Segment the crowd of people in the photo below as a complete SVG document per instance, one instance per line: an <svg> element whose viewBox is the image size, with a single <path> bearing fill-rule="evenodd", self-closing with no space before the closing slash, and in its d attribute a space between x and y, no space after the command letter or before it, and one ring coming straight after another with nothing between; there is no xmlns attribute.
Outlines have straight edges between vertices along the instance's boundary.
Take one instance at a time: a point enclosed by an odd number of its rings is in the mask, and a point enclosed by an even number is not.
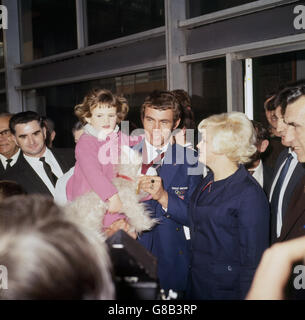
<svg viewBox="0 0 305 320"><path fill-rule="evenodd" d="M53 148L53 141L56 135L53 122L32 111L0 115L0 264L9 268L8 290L0 290L0 299L114 299L115 295L111 274L111 265L106 248L105 240L122 229L157 258L158 281L165 294L174 291L177 299L221 300L226 299L302 299L302 292L293 286L293 264L303 264L305 243L305 171L305 81L289 85L268 97L264 105L269 127L265 128L263 124L249 119L241 111L213 115L204 119L198 125L198 145L193 144L197 135L190 97L184 90L154 91L146 97L141 107L142 130L125 134L123 123L129 109L127 99L106 89L94 89L86 95L81 103L75 106L75 114L79 119L72 131L76 145L75 150ZM272 272L280 264L283 272Z"/></svg>

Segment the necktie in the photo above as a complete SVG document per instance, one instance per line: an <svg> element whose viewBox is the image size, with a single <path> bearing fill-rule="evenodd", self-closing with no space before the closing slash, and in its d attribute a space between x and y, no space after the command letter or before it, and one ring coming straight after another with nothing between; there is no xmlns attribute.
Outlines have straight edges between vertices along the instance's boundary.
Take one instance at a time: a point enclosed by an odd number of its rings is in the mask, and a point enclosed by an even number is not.
<svg viewBox="0 0 305 320"><path fill-rule="evenodd" d="M150 167L154 167L156 169L161 166L163 157L164 157L165 153L161 151L161 154L157 149L158 155L158 156L149 163L148 164L144 163L142 163L142 165L141 174L145 175Z"/></svg>
<svg viewBox="0 0 305 320"><path fill-rule="evenodd" d="M277 215L279 198L282 186L288 171L291 161L293 158L293 156L289 153L285 162L284 166L283 166L279 176L272 195L271 204L271 210L276 217Z"/></svg>
<svg viewBox="0 0 305 320"><path fill-rule="evenodd" d="M45 161L45 157L41 157L39 160L43 163L43 167L46 173L53 185L55 187L57 181L57 177L55 175L52 171L50 165Z"/></svg>
<svg viewBox="0 0 305 320"><path fill-rule="evenodd" d="M12 159L7 159L6 161L7 163L6 170L10 168L11 168L11 162L14 160Z"/></svg>

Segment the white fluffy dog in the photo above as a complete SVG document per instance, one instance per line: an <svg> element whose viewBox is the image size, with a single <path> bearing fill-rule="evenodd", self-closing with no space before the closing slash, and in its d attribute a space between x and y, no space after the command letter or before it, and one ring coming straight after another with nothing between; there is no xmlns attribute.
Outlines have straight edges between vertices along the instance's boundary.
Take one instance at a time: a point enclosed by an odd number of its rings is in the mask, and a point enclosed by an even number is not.
<svg viewBox="0 0 305 320"><path fill-rule="evenodd" d="M116 167L118 176L112 181L116 187L123 206L122 212L127 216L129 225L131 226L130 231L133 232L140 233L146 230L150 230L157 222L157 220L150 217L150 213L145 207L144 203L139 201L148 194L137 194L138 181L142 158L138 153L126 146L121 146L122 151L120 159L120 163ZM92 191L87 193L65 206L65 211L68 218L69 219L90 229L95 231L103 237L105 236L102 231L102 224L103 218L108 209L108 204L102 201L97 194ZM155 175L155 172L151 171L151 175Z"/></svg>

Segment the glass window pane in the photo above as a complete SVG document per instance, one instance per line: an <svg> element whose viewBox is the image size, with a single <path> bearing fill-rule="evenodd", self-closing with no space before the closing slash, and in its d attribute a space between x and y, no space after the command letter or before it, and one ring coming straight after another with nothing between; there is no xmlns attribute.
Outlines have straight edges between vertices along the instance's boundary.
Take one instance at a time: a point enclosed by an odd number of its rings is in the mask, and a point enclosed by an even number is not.
<svg viewBox="0 0 305 320"><path fill-rule="evenodd" d="M0 74L0 90L6 89L6 85L5 74L6 73L2 72Z"/></svg>
<svg viewBox="0 0 305 320"><path fill-rule="evenodd" d="M4 49L3 34L3 29L1 29L0 32L0 69L3 69L4 67Z"/></svg>
<svg viewBox="0 0 305 320"><path fill-rule="evenodd" d="M255 0L215 0L211 1L203 0L198 0L194 1L187 1L188 7L188 18L191 18L210 13L226 9L245 4L253 2L255 2Z"/></svg>
<svg viewBox="0 0 305 320"><path fill-rule="evenodd" d="M5 112L7 112L7 107L6 94L4 93L5 94L0 94L0 113Z"/></svg>
<svg viewBox="0 0 305 320"><path fill-rule="evenodd" d="M197 126L201 120L213 114L217 114L227 112L227 101L226 78L226 62L224 58L221 58L192 64L192 107L194 111Z"/></svg>
<svg viewBox="0 0 305 320"><path fill-rule="evenodd" d="M301 79L305 79L305 51L297 51L299 52L294 52L282 54L266 56L253 59L253 80L254 102L254 119L262 122L266 124L266 120L263 106L264 102L268 95L276 92L280 88L285 86L290 82L296 81Z"/></svg>
<svg viewBox="0 0 305 320"><path fill-rule="evenodd" d="M67 51L72 50L77 48L77 36L76 13L75 0L23 0L20 1L21 7L22 26L23 54L23 61L26 62L36 59Z"/></svg>
<svg viewBox="0 0 305 320"><path fill-rule="evenodd" d="M134 128L141 127L140 108L146 96L152 91L156 89L162 90L166 90L166 74L165 69L151 71L129 75L111 78L94 80L72 84L26 91L25 96L26 110L35 110L42 115L45 115L53 120L55 124L56 137L54 142L54 146L59 147L71 147L75 144L71 132L73 125L77 120L74 114L74 106L82 101L85 95L93 88L105 88L110 90L114 93L123 94L129 103L130 110L127 118L130 122L130 134Z"/></svg>
<svg viewBox="0 0 305 320"><path fill-rule="evenodd" d="M89 43L90 45L115 39L120 37L129 35L162 26L165 24L164 11L164 0L87 0L88 31Z"/></svg>

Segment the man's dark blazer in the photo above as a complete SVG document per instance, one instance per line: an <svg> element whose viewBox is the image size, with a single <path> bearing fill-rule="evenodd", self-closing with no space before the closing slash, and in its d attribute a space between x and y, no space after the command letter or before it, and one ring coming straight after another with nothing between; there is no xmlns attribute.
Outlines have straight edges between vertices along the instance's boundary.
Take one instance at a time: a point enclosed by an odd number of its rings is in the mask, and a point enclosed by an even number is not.
<svg viewBox="0 0 305 320"><path fill-rule="evenodd" d="M2 162L0 160L0 179L1 177L5 172L6 171L3 166Z"/></svg>
<svg viewBox="0 0 305 320"><path fill-rule="evenodd" d="M305 175L305 170L303 164L298 163L290 179L285 192L282 205L282 213L284 218L287 214L290 214L288 210L288 206L295 192L295 190L298 184ZM272 181L270 188L271 188L273 182L279 169L287 157L288 151L288 147L280 154L276 164ZM271 243L273 243L277 240L276 229L277 213L271 211ZM283 218L283 226L284 228L285 219Z"/></svg>
<svg viewBox="0 0 305 320"><path fill-rule="evenodd" d="M287 212L283 219L283 224L280 236L277 240L277 242L287 241L298 237L305 236L305 175L295 189L287 210ZM294 286L294 281L296 274L292 273L288 282L285 289L285 299L292 300L305 300L304 290L296 290ZM298 262L296 262L292 268L294 271L294 266L303 264L303 260Z"/></svg>
<svg viewBox="0 0 305 320"><path fill-rule="evenodd" d="M35 194L37 193L52 196L49 190L45 184L39 176L31 166L25 159L21 151L19 158L13 167L2 175L2 180L11 180L16 182L22 186L25 191L29 194ZM74 153L74 149L50 149L62 170L64 174L73 166L75 162Z"/></svg>
<svg viewBox="0 0 305 320"><path fill-rule="evenodd" d="M280 137L275 137L275 136L270 139L268 148L267 149L262 155L263 162L270 167L274 169L276 166L277 161L280 155L283 151L287 149L286 147L282 145Z"/></svg>
<svg viewBox="0 0 305 320"><path fill-rule="evenodd" d="M304 178L300 181L295 189L286 213L283 219L283 224L280 237L276 241L285 241L299 237L304 236L305 234L305 176L302 177Z"/></svg>
<svg viewBox="0 0 305 320"><path fill-rule="evenodd" d="M271 186L273 179L273 169L264 163L263 164L263 188L267 196L268 194L269 196Z"/></svg>
<svg viewBox="0 0 305 320"><path fill-rule="evenodd" d="M164 162L157 174L163 179L163 187L168 193L168 207L166 212L156 200L145 201L152 214L152 218L157 218L159 222L151 231L145 232L138 239L140 243L158 259L158 275L161 287L166 290L171 289L175 291L184 291L186 288L189 269L190 247L190 241L186 240L184 232L183 226L189 226L188 203L193 192L201 179L203 168L199 164L198 170L194 170L198 165L196 157L196 152L188 148L184 148L177 144L172 145L170 144L164 156ZM142 152L143 141L133 148ZM195 160L194 164L191 164L191 158Z"/></svg>
<svg viewBox="0 0 305 320"><path fill-rule="evenodd" d="M0 161L0 180L3 180L2 176L6 173L6 171L3 166L2 161ZM20 156L21 153L21 151L17 160L17 162Z"/></svg>

